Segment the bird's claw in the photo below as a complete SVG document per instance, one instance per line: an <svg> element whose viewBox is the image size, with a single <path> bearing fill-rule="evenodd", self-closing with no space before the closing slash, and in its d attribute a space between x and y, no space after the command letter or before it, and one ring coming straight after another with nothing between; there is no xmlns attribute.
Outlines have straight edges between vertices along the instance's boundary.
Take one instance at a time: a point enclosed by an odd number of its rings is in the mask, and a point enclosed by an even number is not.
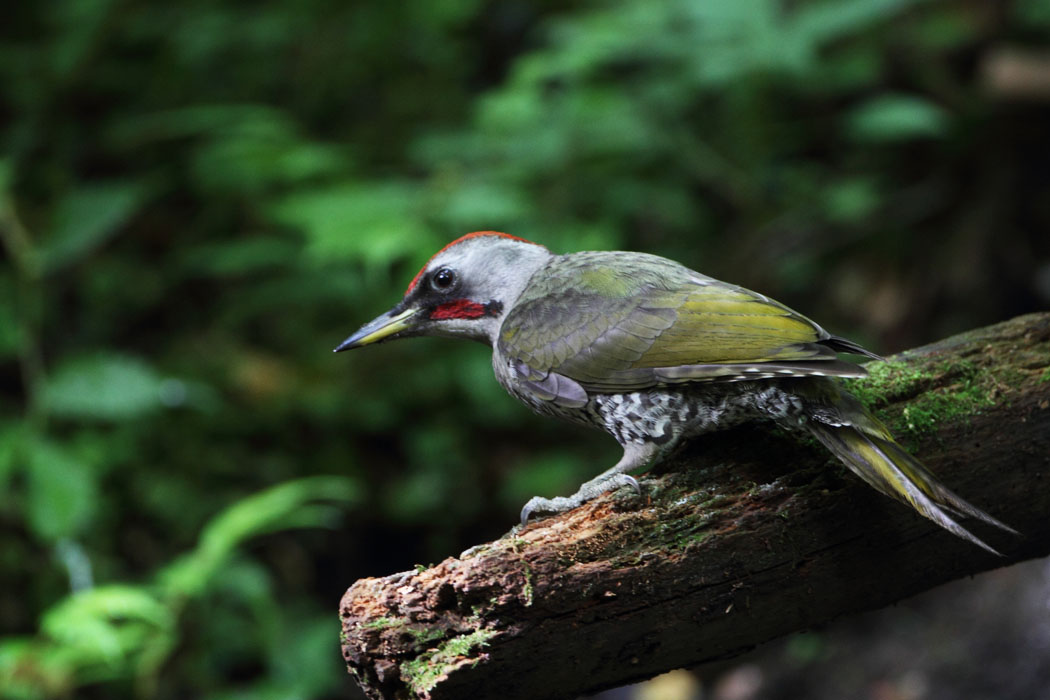
<svg viewBox="0 0 1050 700"><path fill-rule="evenodd" d="M624 483L622 485L630 486L636 495L640 496L642 492L641 486L640 485L636 478L628 474L617 475L622 478Z"/></svg>
<svg viewBox="0 0 1050 700"><path fill-rule="evenodd" d="M541 501L548 500L537 497L533 497L522 508L520 516L520 522L522 527L526 526L529 518L533 511L542 505Z"/></svg>
<svg viewBox="0 0 1050 700"><path fill-rule="evenodd" d="M576 493L568 497L556 497L552 498L534 497L525 504L521 512L521 525L525 526L533 513L559 513L573 509L595 498L603 493L628 485L636 495L641 495L641 488L637 479L626 473L612 475L607 478L597 482L588 482L582 485Z"/></svg>

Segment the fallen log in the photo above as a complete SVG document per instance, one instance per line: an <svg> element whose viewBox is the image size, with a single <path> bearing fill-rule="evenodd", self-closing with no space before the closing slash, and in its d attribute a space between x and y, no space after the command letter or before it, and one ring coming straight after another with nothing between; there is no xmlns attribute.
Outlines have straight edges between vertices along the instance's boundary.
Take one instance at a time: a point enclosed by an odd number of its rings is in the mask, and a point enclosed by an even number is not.
<svg viewBox="0 0 1050 700"><path fill-rule="evenodd" d="M878 608L951 580L1050 553L1050 313L1024 316L868 364L872 376L850 386L891 427L899 439L955 492L1023 533L1019 538L968 521L967 526L1003 554L996 557L954 536L861 483L822 448L760 424L695 439L657 475L642 479L642 497L624 488L562 515L538 521L426 569L356 581L341 600L342 650L349 670L370 698L566 698L644 679L668 670L731 657L765 641L851 613Z"/></svg>

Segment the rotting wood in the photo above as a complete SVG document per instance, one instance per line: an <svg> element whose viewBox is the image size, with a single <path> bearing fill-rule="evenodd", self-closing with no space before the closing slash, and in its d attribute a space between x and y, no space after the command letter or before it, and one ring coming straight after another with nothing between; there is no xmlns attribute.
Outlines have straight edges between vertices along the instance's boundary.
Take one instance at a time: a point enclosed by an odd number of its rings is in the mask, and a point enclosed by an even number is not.
<svg viewBox="0 0 1050 700"><path fill-rule="evenodd" d="M568 698L741 653L769 639L826 622L843 614L877 608L954 579L1050 553L1050 314L1031 314L897 355L888 365L870 364L874 377L854 385L912 451L954 491L1024 533L1018 539L968 521L976 533L1004 553L997 558L953 536L857 480L822 449L758 424L696 439L657 476L644 479L642 498L622 490L422 570L356 581L341 600L343 654L349 669L370 698Z"/></svg>

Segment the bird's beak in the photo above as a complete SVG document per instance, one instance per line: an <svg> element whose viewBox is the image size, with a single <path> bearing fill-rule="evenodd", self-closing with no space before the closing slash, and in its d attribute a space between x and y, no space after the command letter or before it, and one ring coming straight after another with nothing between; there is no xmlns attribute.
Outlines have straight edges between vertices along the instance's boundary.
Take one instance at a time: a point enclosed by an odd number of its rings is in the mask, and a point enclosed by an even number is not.
<svg viewBox="0 0 1050 700"><path fill-rule="evenodd" d="M409 308L397 313L393 311L385 313L363 326L334 349L335 353L379 342L396 334L414 327L413 319L420 310L415 308Z"/></svg>

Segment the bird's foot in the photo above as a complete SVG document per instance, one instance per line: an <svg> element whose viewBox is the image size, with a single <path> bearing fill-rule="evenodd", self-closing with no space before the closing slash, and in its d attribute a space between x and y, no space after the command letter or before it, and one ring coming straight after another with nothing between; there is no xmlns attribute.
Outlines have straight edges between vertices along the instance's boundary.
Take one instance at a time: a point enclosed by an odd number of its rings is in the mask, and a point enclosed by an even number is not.
<svg viewBox="0 0 1050 700"><path fill-rule="evenodd" d="M533 513L547 513L551 514L563 512L573 509L587 502L608 491L625 486L630 486L636 494L641 495L641 488L637 480L629 474L621 473L585 482L573 496L548 498L540 497L534 497L527 502L521 512L521 522L522 526L526 525L529 518Z"/></svg>

